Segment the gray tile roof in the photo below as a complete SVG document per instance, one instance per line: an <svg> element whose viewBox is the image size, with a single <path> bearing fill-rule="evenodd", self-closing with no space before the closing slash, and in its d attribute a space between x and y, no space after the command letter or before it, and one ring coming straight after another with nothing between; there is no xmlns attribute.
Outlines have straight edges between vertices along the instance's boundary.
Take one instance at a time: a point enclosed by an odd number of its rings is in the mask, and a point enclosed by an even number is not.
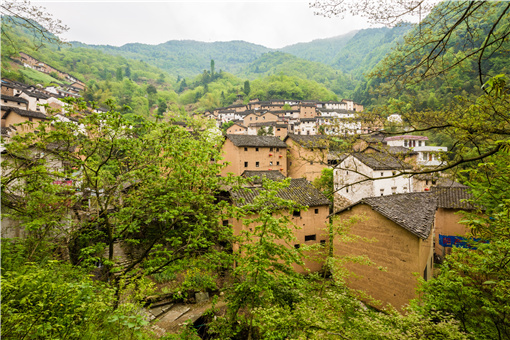
<svg viewBox="0 0 510 340"><path fill-rule="evenodd" d="M412 166L393 156L389 154L385 153L375 152L370 153L355 153L352 155L360 161L374 170L399 170L412 169Z"/></svg>
<svg viewBox="0 0 510 340"><path fill-rule="evenodd" d="M310 207L326 205L331 205L331 202L317 189L304 178L291 179L290 186L279 190L276 196L282 199L291 200L301 205ZM248 189L233 190L231 193L234 203L238 206L242 206L253 203L255 198L257 197L262 188L252 188Z"/></svg>
<svg viewBox="0 0 510 340"><path fill-rule="evenodd" d="M458 187L440 186L438 187L432 187L431 192L437 199L439 208L452 209L473 210L477 208L470 203L465 201L474 197L468 192L468 187Z"/></svg>
<svg viewBox="0 0 510 340"><path fill-rule="evenodd" d="M328 137L323 135L304 135L292 134L288 134L286 138L285 137L285 141L290 138L291 139L295 141L300 145L307 148L317 148L324 149L328 148Z"/></svg>
<svg viewBox="0 0 510 340"><path fill-rule="evenodd" d="M3 100L12 101L20 103L28 103L28 101L27 99L16 96L12 96L4 95L2 93L1 98Z"/></svg>
<svg viewBox="0 0 510 340"><path fill-rule="evenodd" d="M278 181L282 180L286 178L280 171L276 170L262 170L258 171L254 170L247 170L243 172L242 176L247 178L258 177L258 179L254 179L253 183L258 184L262 183L262 179L263 177L274 181Z"/></svg>
<svg viewBox="0 0 510 340"><path fill-rule="evenodd" d="M372 149L381 152L385 152L389 153L393 155L404 155L408 156L413 155L417 155L418 153L408 148L400 146L374 145L370 145L364 150L368 149Z"/></svg>
<svg viewBox="0 0 510 340"><path fill-rule="evenodd" d="M231 140L234 145L238 147L271 147L286 148L287 146L280 138L273 136L265 136L247 135L227 134L227 138Z"/></svg>
<svg viewBox="0 0 510 340"><path fill-rule="evenodd" d="M40 112L34 111L30 111L17 108L9 107L10 108L6 108L6 112L2 117L2 119L5 119L12 112L14 112L21 116L26 117L42 119L47 119L46 115Z"/></svg>
<svg viewBox="0 0 510 340"><path fill-rule="evenodd" d="M429 192L420 192L418 193L410 193L364 198L350 206L339 211L333 214L338 214L354 206L361 204L367 204L374 210L403 228L422 239L426 239L430 234L433 226L437 204L437 197Z"/></svg>

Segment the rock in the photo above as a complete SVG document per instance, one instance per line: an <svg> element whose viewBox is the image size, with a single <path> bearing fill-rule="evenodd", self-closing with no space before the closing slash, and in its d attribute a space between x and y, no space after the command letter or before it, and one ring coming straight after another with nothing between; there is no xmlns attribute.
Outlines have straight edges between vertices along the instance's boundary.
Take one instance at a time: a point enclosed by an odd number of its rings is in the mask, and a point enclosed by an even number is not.
<svg viewBox="0 0 510 340"><path fill-rule="evenodd" d="M200 303L209 300L209 293L207 292L197 292L195 295L196 303Z"/></svg>

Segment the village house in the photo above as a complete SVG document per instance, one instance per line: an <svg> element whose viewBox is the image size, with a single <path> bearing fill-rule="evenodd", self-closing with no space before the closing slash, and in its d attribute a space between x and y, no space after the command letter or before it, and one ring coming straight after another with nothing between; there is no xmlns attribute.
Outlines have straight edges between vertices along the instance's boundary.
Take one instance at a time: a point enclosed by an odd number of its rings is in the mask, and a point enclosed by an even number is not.
<svg viewBox="0 0 510 340"><path fill-rule="evenodd" d="M303 245L326 244L328 237L327 229L329 209L331 202L318 190L309 183L306 179L301 178L299 179L291 179L290 184L287 188L280 189L276 196L282 199L291 200L308 209L295 211L290 216L288 212L281 212L282 215L287 215L292 225L288 228L292 228L295 238L293 246L298 249ZM232 202L239 207L253 203L261 190L266 190L259 185L251 187L231 191ZM322 269L324 255L321 249L320 250L307 252L309 258L305 260L305 268L295 265L295 270L301 273L316 272ZM253 224L245 226L242 219L234 219L224 221L224 225L232 224L234 230L234 234L238 235L244 230L252 231L254 227ZM246 220L258 217L256 210L251 214L246 216ZM249 175L260 176L256 173L250 173Z"/></svg>
<svg viewBox="0 0 510 340"><path fill-rule="evenodd" d="M334 253L335 257L356 256L366 256L373 263L369 265L354 262L345 264L346 268L353 274L347 278L347 284L352 289L368 293L371 297L381 302L380 304L363 299L375 307L382 308L389 304L401 311L404 306L412 299L417 297L415 290L418 285L418 276L428 280L432 277L433 265L433 238L434 218L437 204L434 196L430 193L409 193L378 197L367 197L333 214L334 225L343 227L350 236L363 238L352 242L342 242L334 239Z"/></svg>
<svg viewBox="0 0 510 340"><path fill-rule="evenodd" d="M284 141L287 145L288 155L287 159L288 163L288 177L297 178L306 178L307 180L312 181L316 178L321 176L322 170L328 166L328 148L329 144L326 136L320 135L304 135L288 134Z"/></svg>
<svg viewBox="0 0 510 340"><path fill-rule="evenodd" d="M473 212L477 208L466 200L472 199L472 195L468 191L468 187L457 184L457 186L438 186L430 188L432 195L437 198L437 209L435 219L434 252L440 259L444 259L445 256L451 253L452 246L455 246L454 242L440 242L443 237L455 240L456 237L469 237L471 233L469 227L459 222L465 218L461 211Z"/></svg>
<svg viewBox="0 0 510 340"><path fill-rule="evenodd" d="M334 169L335 204L338 207L348 205L367 197L381 196L412 192L413 186L413 177L406 175L407 171L412 170L412 166L406 163L404 159L396 157L388 153L375 151L377 152L355 153L347 155Z"/></svg>
<svg viewBox="0 0 510 340"><path fill-rule="evenodd" d="M429 138L425 136L405 135L399 136L387 136L384 140L388 146L398 146L412 149L413 151L417 153L416 164L422 167L438 167L444 164L442 154L446 153L448 147L430 146L426 145Z"/></svg>
<svg viewBox="0 0 510 340"><path fill-rule="evenodd" d="M229 127L226 131L226 134L247 134L248 128L245 126L239 123L234 123L233 125Z"/></svg>
<svg viewBox="0 0 510 340"><path fill-rule="evenodd" d="M264 136L244 135L228 134L223 145L223 151L224 159L220 161L228 165L222 170L221 175L224 176L231 172L234 176L238 176L247 170L277 170L287 177L287 146L280 138L273 136Z"/></svg>
<svg viewBox="0 0 510 340"><path fill-rule="evenodd" d="M283 140L286 136L288 132L288 126L287 124L274 121L269 121L271 122L267 122L253 123L249 124L248 129L246 133L249 135L259 135L261 129L264 135L271 135L276 136Z"/></svg>

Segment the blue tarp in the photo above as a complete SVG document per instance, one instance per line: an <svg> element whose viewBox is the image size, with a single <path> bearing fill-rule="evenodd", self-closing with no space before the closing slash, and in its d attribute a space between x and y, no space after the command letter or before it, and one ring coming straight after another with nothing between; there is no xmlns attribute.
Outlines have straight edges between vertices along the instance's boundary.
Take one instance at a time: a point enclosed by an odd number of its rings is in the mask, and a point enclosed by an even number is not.
<svg viewBox="0 0 510 340"><path fill-rule="evenodd" d="M474 244L478 242L482 242L486 243L489 241L483 241L482 239L474 238L467 238L459 236L453 236L443 235L439 234L439 244L444 247L459 247L463 248L476 249L476 247L470 244Z"/></svg>

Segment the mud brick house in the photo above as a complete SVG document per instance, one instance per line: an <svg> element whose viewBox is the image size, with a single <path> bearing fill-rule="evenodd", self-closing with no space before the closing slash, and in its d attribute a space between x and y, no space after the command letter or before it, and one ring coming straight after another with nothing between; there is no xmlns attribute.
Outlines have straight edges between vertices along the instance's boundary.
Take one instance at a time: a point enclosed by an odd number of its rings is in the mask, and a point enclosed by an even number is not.
<svg viewBox="0 0 510 340"><path fill-rule="evenodd" d="M287 177L287 146L280 138L273 136L261 136L247 135L227 134L223 147L223 153L224 159L221 161L228 164L222 171L220 175L225 176L229 173L233 173L237 177L247 170L277 170Z"/></svg>
<svg viewBox="0 0 510 340"><path fill-rule="evenodd" d="M288 134L284 141L287 145L288 151L288 176L294 178L305 178L312 182L316 178L321 176L322 170L328 166L328 145L329 145L327 137L322 135L306 135Z"/></svg>
<svg viewBox="0 0 510 340"><path fill-rule="evenodd" d="M423 277L426 281L432 277L433 263L433 234L434 220L437 203L435 196L430 193L409 193L376 197L364 198L356 203L333 214L335 218L333 223L338 224L355 216L362 217L347 229L349 234L375 240L369 243L361 241L341 243L335 239L334 250L335 256L339 257L351 255L356 256L366 256L375 264L367 265L356 263L346 263L347 269L355 274L347 279L349 288L366 292L373 298L381 302L381 304L373 304L377 309L389 304L400 310L412 299L416 297L415 290L418 284L418 277Z"/></svg>
<svg viewBox="0 0 510 340"><path fill-rule="evenodd" d="M326 244L327 238L327 228L329 209L331 202L318 190L314 187L304 178L298 179L291 179L290 184L287 188L280 189L276 196L280 198L293 201L302 206L308 207L308 210L294 211L289 218L292 225L288 227L293 229L295 239L294 244L289 246L299 248L303 245ZM265 189L260 186L260 181L254 181L254 186L241 189L230 192L233 204L239 207L253 203L260 191ZM314 272L319 271L322 267L322 260L324 256L322 249L316 251L306 253L309 257L305 262L305 269L295 264L295 270L302 273L310 271ZM255 226L251 224L247 226L243 224L243 220L234 219L230 221L233 226L234 234L239 235L241 231L247 229L251 231ZM258 217L256 210L251 214L246 216L246 220ZM244 175L253 175L260 176L261 173L248 172ZM270 173L263 176L269 179L275 175ZM282 211L280 214L290 214Z"/></svg>
<svg viewBox="0 0 510 340"><path fill-rule="evenodd" d="M1 126L4 127L9 127L16 124L28 121L35 123L33 126L26 126L23 128L27 131L24 132L32 131L36 129L39 121L40 122L48 119L46 115L40 112L36 111L31 111L18 108L14 107L2 107ZM17 127L16 130L20 131L20 127Z"/></svg>
<svg viewBox="0 0 510 340"><path fill-rule="evenodd" d="M227 134L246 134L248 129L248 128L239 123L234 123L233 125L229 127L226 131Z"/></svg>
<svg viewBox="0 0 510 340"><path fill-rule="evenodd" d="M435 253L442 259L446 255L451 254L451 247L444 247L440 244L439 239L440 235L447 236L458 236L465 237L470 235L469 227L459 222L465 217L461 212L464 211L473 211L477 208L466 200L472 199L472 195L468 192L468 187L464 186L439 186L431 188L431 192L437 199L437 210L436 215L434 245Z"/></svg>

